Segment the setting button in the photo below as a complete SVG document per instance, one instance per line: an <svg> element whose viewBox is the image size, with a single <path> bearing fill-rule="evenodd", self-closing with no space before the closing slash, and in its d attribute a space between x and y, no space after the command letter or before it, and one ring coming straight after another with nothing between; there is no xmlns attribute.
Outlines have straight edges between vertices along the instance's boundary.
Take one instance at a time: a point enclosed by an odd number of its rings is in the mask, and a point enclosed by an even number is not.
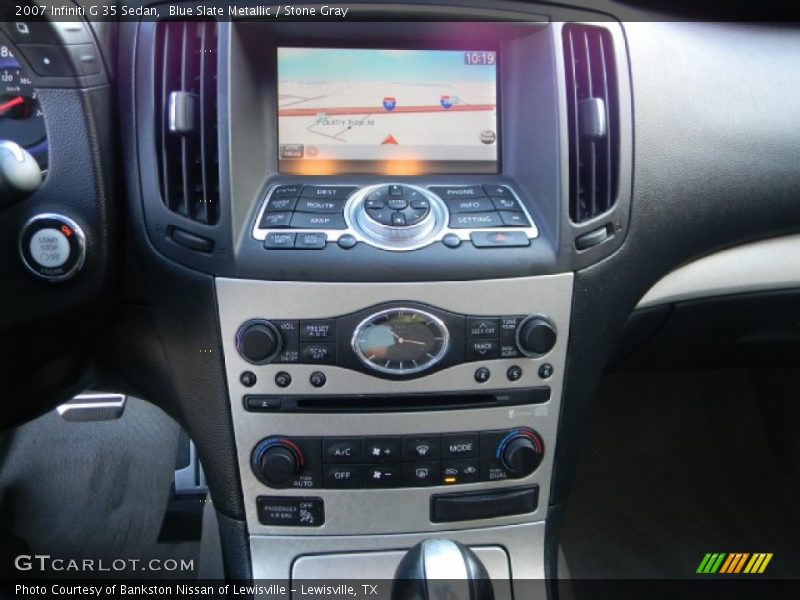
<svg viewBox="0 0 800 600"><path fill-rule="evenodd" d="M467 335L468 338L497 338L499 334L498 331L498 319L475 317L469 317L466 319Z"/></svg>
<svg viewBox="0 0 800 600"><path fill-rule="evenodd" d="M323 454L325 462L338 463L355 463L362 461L362 455L363 441L359 438L327 438L323 440Z"/></svg>
<svg viewBox="0 0 800 600"><path fill-rule="evenodd" d="M443 459L458 459L479 458L479 433L460 433L458 434L442 434L442 453Z"/></svg>
<svg viewBox="0 0 800 600"><path fill-rule="evenodd" d="M401 460L402 440L400 437L380 437L376 438L368 438L364 440L364 453L365 459L374 462L398 462Z"/></svg>
<svg viewBox="0 0 800 600"><path fill-rule="evenodd" d="M404 460L409 461L438 460L440 457L440 437L437 435L424 435L420 436L407 436L403 438L403 450Z"/></svg>
<svg viewBox="0 0 800 600"><path fill-rule="evenodd" d="M477 213L451 214L450 221L450 227L456 229L471 229L497 227L503 227L503 222L497 212L482 212Z"/></svg>

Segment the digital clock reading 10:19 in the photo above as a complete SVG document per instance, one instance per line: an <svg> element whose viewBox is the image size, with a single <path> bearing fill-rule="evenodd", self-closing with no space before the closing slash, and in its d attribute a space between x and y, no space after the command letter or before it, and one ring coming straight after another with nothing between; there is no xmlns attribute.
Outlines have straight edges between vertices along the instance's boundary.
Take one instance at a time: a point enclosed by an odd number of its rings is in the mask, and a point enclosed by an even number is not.
<svg viewBox="0 0 800 600"><path fill-rule="evenodd" d="M464 61L466 65L479 65L492 66L496 64L496 53L493 51L467 51L464 55Z"/></svg>
<svg viewBox="0 0 800 600"><path fill-rule="evenodd" d="M396 375L405 375L420 372L431 368L445 357L449 344L449 333L444 323L437 317L421 310L410 308L393 308L378 312L365 319L357 326L352 339L353 350L361 361L371 369L384 373Z"/></svg>

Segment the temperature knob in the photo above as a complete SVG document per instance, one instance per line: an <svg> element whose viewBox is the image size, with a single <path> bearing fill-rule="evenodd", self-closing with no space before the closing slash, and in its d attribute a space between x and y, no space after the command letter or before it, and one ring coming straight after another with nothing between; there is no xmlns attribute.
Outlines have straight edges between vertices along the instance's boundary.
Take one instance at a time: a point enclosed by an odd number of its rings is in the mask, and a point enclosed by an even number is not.
<svg viewBox="0 0 800 600"><path fill-rule="evenodd" d="M272 323L262 320L253 320L242 325L237 333L236 344L239 354L247 361L254 364L266 364L270 362L279 354L282 344L281 335Z"/></svg>
<svg viewBox="0 0 800 600"><path fill-rule="evenodd" d="M504 467L515 477L524 477L534 472L541 462L544 452L544 445L539 435L534 430L523 428L512 432L501 441L498 454L501 456Z"/></svg>
<svg viewBox="0 0 800 600"><path fill-rule="evenodd" d="M305 463L303 454L299 447L290 440L282 438L268 438L257 445L252 456L252 467L257 477L264 483L271 486L282 486L289 483L302 469Z"/></svg>

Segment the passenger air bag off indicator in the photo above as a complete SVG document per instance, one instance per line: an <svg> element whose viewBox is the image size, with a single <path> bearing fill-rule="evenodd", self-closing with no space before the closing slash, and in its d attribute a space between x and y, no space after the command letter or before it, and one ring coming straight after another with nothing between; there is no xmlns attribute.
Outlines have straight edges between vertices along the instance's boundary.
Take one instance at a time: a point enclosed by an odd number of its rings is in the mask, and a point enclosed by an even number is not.
<svg viewBox="0 0 800 600"><path fill-rule="evenodd" d="M398 141L396 139L392 134L388 134L383 140L380 145L399 145Z"/></svg>

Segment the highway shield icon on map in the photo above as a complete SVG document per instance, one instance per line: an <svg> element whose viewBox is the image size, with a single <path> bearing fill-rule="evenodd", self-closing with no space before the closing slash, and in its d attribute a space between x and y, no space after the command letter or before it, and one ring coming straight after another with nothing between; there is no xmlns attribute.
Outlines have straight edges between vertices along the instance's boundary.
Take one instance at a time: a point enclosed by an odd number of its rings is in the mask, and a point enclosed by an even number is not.
<svg viewBox="0 0 800 600"><path fill-rule="evenodd" d="M396 106L396 98L387 96L388 97L384 97L383 101L383 105L384 109L388 111L392 111Z"/></svg>
<svg viewBox="0 0 800 600"><path fill-rule="evenodd" d="M451 96L447 95L442 95L440 99L440 102L441 106L445 109L449 109L453 106L453 102Z"/></svg>

